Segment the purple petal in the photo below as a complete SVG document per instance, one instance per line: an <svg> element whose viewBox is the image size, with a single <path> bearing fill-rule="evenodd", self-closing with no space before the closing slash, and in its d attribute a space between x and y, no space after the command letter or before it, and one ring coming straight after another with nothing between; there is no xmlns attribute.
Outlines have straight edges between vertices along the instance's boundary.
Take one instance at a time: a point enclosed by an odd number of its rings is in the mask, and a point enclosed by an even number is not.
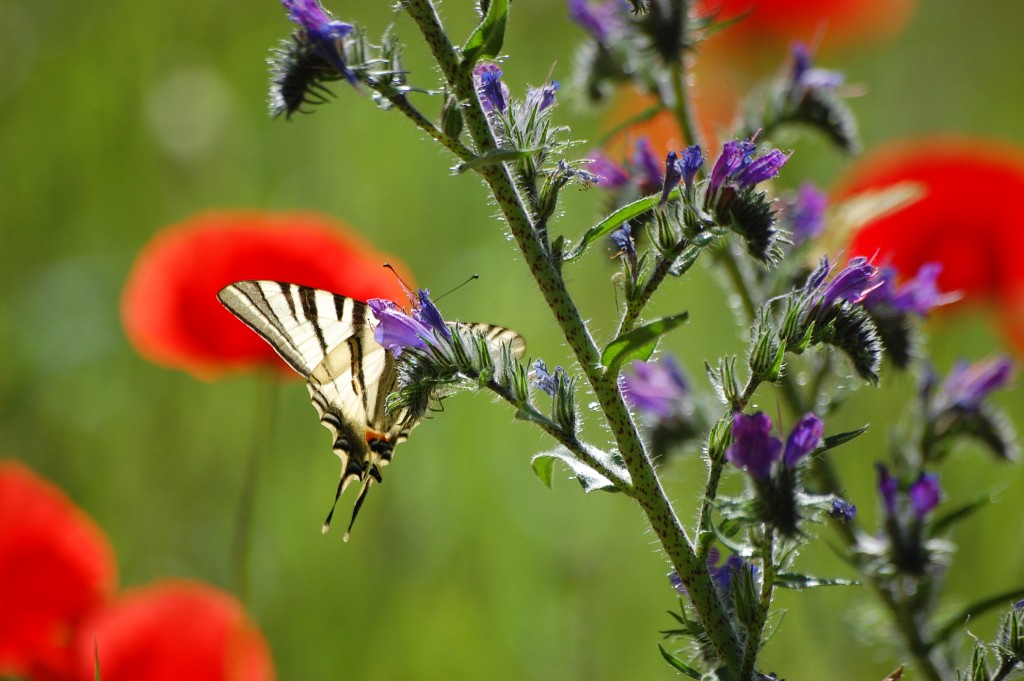
<svg viewBox="0 0 1024 681"><path fill-rule="evenodd" d="M1005 356L998 356L970 365L959 363L955 366L943 384L936 398L936 408L940 410L953 408L969 411L978 409L982 401L991 393L1008 385L1014 374L1014 366L1012 360Z"/></svg>
<svg viewBox="0 0 1024 681"><path fill-rule="evenodd" d="M367 302L379 323L374 331L375 341L398 356L404 348L411 347L427 349L426 339L431 337L431 328L406 313L392 301L384 299L372 299Z"/></svg>
<svg viewBox="0 0 1024 681"><path fill-rule="evenodd" d="M897 497L898 483L891 475L888 469L884 464L876 463L875 465L878 476L878 490L888 515L892 516L895 515L897 508Z"/></svg>
<svg viewBox="0 0 1024 681"><path fill-rule="evenodd" d="M916 482L912 484L908 492L910 503L916 518L921 520L938 505L941 495L941 491L937 474L931 473L922 473Z"/></svg>
<svg viewBox="0 0 1024 681"><path fill-rule="evenodd" d="M622 384L622 393L628 404L639 411L658 418L669 418L675 413L678 402L688 394L688 388L679 366L671 356L667 356L658 362L644 362L637 359L631 363L630 370L623 373Z"/></svg>
<svg viewBox="0 0 1024 681"><path fill-rule="evenodd" d="M804 457L816 448L821 441L824 427L823 421L812 412L803 416L787 438L783 460L785 465L792 468Z"/></svg>
<svg viewBox="0 0 1024 681"><path fill-rule="evenodd" d="M611 188L623 187L629 183L629 177L625 169L600 150L595 150L589 154L591 162L589 168L590 172L599 178L601 186Z"/></svg>
<svg viewBox="0 0 1024 681"><path fill-rule="evenodd" d="M817 237L825 227L825 215L828 204L828 196L808 181L800 186L796 197L787 208L788 221L793 233L794 244L799 244Z"/></svg>
<svg viewBox="0 0 1024 681"><path fill-rule="evenodd" d="M767 414L759 412L752 415L739 413L734 414L732 430L733 442L726 452L726 459L734 465L745 470L754 478L763 480L769 477L772 463L779 459L783 445L781 441L770 434L772 423Z"/></svg>

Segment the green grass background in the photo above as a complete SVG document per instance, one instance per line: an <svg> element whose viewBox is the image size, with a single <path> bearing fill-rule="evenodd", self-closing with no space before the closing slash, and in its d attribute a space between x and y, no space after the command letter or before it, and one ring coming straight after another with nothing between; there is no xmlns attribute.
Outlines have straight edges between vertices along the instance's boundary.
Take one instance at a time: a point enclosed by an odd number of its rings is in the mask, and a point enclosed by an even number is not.
<svg viewBox="0 0 1024 681"><path fill-rule="evenodd" d="M349 544L318 530L337 480L337 463L300 383L282 385L267 429L268 382L248 374L210 383L148 364L129 348L117 320L119 293L136 252L161 227L207 208L317 209L341 218L407 263L420 283L443 291L476 271L485 276L444 302L446 315L513 326L550 365L568 362L567 349L476 178L447 174L452 161L395 113L384 114L343 86L335 103L290 123L265 116L266 51L291 29L277 2L0 0L0 456L21 459L62 487L107 530L118 553L122 585L140 585L165 576L195 577L232 590L231 545L248 451L256 440L263 449L253 517L250 610L269 640L281 680L338 679L665 679L674 677L655 647L676 598L665 580L666 563L634 504L610 495L586 496L564 475L549 492L532 476L528 457L552 444L485 395L451 398L444 413L421 426L371 496ZM866 145L928 132L957 131L1024 144L1020 112L1024 99L1024 2L923 1L907 30L894 40L833 53L823 65L842 68L869 93L853 102ZM786 621L767 649L764 667L788 678L881 679L900 660L864 591L851 588L782 595ZM993 466L980 451L966 449L947 462L942 479L951 500L997 488L999 502L969 521L958 534L962 552L948 579L947 607L1024 582L1024 474L1019 467ZM513 91L542 82L552 65L564 81L580 34L567 20L563 3L552 0L519 0L513 8L505 68ZM883 455L888 428L914 389L909 377L886 373L882 389L860 389L830 431L872 422L872 433L841 452L839 464L865 520L875 516L871 463ZM655 306L663 313L689 309L692 321L667 343L696 374L704 359L741 350L725 300L703 271L663 292ZM942 369L960 356L982 357L1000 345L983 310L934 323L931 344ZM607 341L615 315L611 271L599 249L570 272L571 283L597 333ZM826 187L846 163L815 139L802 139L782 181L793 186L809 175ZM681 514L690 518L704 471L692 455L665 468L666 481ZM577 236L599 215L601 192L569 192L560 231ZM596 135L602 114L579 107L564 90L557 119L575 126L577 138ZM827 532L797 563L809 572L851 576L827 548ZM331 8L378 31L389 21L386 3L338 3ZM409 21L399 23L416 81L431 86L435 78ZM457 36L469 33L472 3L463 0L442 7ZM1018 201L993 187L987 196L959 196L968 215L971 201ZM998 398L1020 426L1018 393ZM970 623L975 633L991 636L992 617ZM761 404L774 413L776 400L766 392Z"/></svg>

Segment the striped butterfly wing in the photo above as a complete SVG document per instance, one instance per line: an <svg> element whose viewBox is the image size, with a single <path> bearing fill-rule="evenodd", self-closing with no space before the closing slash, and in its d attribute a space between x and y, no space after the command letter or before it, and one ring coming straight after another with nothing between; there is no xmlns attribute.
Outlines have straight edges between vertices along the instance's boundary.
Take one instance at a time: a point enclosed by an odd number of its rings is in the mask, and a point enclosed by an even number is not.
<svg viewBox="0 0 1024 681"><path fill-rule="evenodd" d="M358 480L363 483L349 525L350 530L372 483L381 481L380 469L389 463L396 445L404 440L425 414L402 409L390 414L386 410L387 397L396 389L398 374L395 357L373 338L376 323L366 303L318 289L273 281L240 281L226 287L217 295L224 306L268 342L296 372L306 377L312 403L317 410L322 424L330 430L334 438L333 451L341 459L341 474L334 502L323 528L327 532L338 499L351 482ZM448 322L453 331L462 334L482 334L495 347L508 342L511 355L520 359L525 353L525 341L514 331L495 325Z"/></svg>
<svg viewBox="0 0 1024 681"><path fill-rule="evenodd" d="M387 397L395 388L397 373L394 356L373 339L374 320L366 303L325 291L292 284L268 281L241 281L224 288L218 295L225 307L267 341L291 367L306 378L311 400L319 415L321 423L332 432L333 451L341 459L341 474L334 503L352 481L358 480L364 483L351 519L353 523L372 481L381 482L380 468L390 463L394 446L405 439L418 420L403 411L389 415L385 410ZM324 527L325 532L335 511L333 505Z"/></svg>

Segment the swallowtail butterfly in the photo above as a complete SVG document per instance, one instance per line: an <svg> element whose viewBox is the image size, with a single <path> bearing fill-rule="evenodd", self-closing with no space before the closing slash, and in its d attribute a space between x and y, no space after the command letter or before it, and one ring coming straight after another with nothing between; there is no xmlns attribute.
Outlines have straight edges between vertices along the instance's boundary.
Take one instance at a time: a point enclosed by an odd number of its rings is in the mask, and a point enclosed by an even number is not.
<svg viewBox="0 0 1024 681"><path fill-rule="evenodd" d="M380 469L391 461L395 445L405 440L425 414L402 409L389 413L386 409L387 397L395 390L398 377L397 362L394 354L374 340L374 329L378 323L367 303L325 291L299 285L270 281L243 281L227 286L217 296L225 307L268 342L293 369L307 379L307 387L321 422L333 435L333 451L341 460L341 475L335 498L335 503L350 483L357 480L362 483L349 526L350 530L371 484L382 480ZM496 354L500 343L509 343L513 355L520 359L525 351L525 341L510 329L490 325L447 322L450 328L484 334ZM333 505L322 529L326 533L334 512Z"/></svg>

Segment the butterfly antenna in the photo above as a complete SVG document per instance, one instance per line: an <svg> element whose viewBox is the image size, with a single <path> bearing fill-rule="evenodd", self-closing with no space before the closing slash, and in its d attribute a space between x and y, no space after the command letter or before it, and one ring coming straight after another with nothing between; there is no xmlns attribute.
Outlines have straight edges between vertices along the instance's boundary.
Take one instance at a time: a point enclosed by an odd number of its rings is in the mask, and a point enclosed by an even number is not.
<svg viewBox="0 0 1024 681"><path fill-rule="evenodd" d="M390 270L396 278L410 301L416 301L416 295L406 283L390 263L384 263L383 267Z"/></svg>
<svg viewBox="0 0 1024 681"><path fill-rule="evenodd" d="M454 292L473 281L479 278L481 276L478 274L473 274L463 282L441 295L433 299L435 302L439 301L448 295Z"/></svg>
<svg viewBox="0 0 1024 681"><path fill-rule="evenodd" d="M322 527L322 533L325 534L329 531L331 521L339 499L343 491L345 479L343 475L339 482L334 501L330 510Z"/></svg>
<svg viewBox="0 0 1024 681"><path fill-rule="evenodd" d="M352 516L348 527L343 537L343 541L347 542L350 536L351 530L369 489L375 479L368 477L363 484L354 506Z"/></svg>

